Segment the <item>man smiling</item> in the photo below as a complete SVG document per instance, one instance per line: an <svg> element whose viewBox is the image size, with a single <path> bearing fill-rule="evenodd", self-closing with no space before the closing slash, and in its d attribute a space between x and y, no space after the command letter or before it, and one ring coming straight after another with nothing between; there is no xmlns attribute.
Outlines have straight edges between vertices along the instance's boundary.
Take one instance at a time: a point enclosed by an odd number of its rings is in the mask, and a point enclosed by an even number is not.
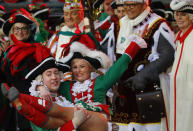
<svg viewBox="0 0 193 131"><path fill-rule="evenodd" d="M51 51L54 55L57 61L58 61L61 56L62 51L63 47L62 49L61 45L69 43L71 38L73 37L72 33L75 33L76 29L77 29L75 25L77 24L80 30L83 31L84 24L83 21L84 15L83 10L81 6L81 2L76 0L71 0L73 1L66 0L66 1L63 8L64 13L64 17L65 25L61 28L60 32L63 32L58 35L57 34L58 32L55 33L55 35L53 35L48 43L48 47L52 50Z"/></svg>
<svg viewBox="0 0 193 131"><path fill-rule="evenodd" d="M129 116L130 116L129 120L131 123L129 127L129 131L143 131L141 130L150 131L160 131L160 127L159 123L161 118L156 118L156 117L149 119L144 119L135 115L140 113L139 110L146 110L143 108L137 108L135 99L135 93L141 91L141 90L146 91L148 86L150 90L149 84L155 83L163 89L168 90L168 87L164 86L161 79L160 75L168 69L172 64L174 60L174 35L163 18L152 12L149 6L149 0L124 0L124 7L127 15L120 20L120 28L116 50L116 53L123 54L125 50L129 43L131 37L136 37L136 41L138 41L140 36L147 42L148 48L138 53L138 54L129 66L129 70L124 74L122 80L127 79L126 83L124 84L136 91L130 90L124 94L129 101L125 104L129 111ZM166 131L167 129L161 128L161 130ZM168 108L166 104L166 112ZM146 50L146 53L142 52ZM167 101L164 96L164 100ZM146 103L142 103L145 105Z"/></svg>

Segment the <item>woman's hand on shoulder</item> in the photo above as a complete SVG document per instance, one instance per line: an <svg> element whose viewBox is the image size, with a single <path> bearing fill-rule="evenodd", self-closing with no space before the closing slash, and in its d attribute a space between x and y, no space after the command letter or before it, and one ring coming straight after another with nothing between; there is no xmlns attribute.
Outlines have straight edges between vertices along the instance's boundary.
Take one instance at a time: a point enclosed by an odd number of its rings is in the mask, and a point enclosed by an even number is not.
<svg viewBox="0 0 193 131"><path fill-rule="evenodd" d="M52 99L50 91L45 87L41 85L40 84L37 88L38 91L40 91L39 95L41 99L42 98L50 101L52 101Z"/></svg>

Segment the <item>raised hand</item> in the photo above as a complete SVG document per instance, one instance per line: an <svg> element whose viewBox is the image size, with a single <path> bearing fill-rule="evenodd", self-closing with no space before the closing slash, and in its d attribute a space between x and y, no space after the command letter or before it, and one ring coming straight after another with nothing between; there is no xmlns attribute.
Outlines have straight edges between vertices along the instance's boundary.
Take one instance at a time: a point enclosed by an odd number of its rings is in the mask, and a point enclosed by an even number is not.
<svg viewBox="0 0 193 131"><path fill-rule="evenodd" d="M128 41L134 42L141 48L147 48L147 44L143 38L137 35L133 35L135 34L131 35L130 35L128 39L130 40Z"/></svg>

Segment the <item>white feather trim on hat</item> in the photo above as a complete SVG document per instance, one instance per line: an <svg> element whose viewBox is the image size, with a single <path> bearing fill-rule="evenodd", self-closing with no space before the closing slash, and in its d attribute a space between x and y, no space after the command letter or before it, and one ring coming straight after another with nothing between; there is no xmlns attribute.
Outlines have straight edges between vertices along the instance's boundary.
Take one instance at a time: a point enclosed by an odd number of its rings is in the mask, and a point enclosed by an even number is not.
<svg viewBox="0 0 193 131"><path fill-rule="evenodd" d="M59 59L59 62L65 63L67 62L73 57L74 53L74 52L78 52L82 54L82 56L85 56L99 60L100 64L101 64L102 68L106 69L109 68L111 63L109 57L104 53L100 51L96 50L92 50L87 47L83 44L79 42L76 41L72 43L70 47L70 51L68 55L63 58Z"/></svg>
<svg viewBox="0 0 193 131"><path fill-rule="evenodd" d="M183 7L188 6L188 5L193 6L193 0L172 0L170 4L171 9L175 11L180 11ZM192 9L192 7L185 7L188 8Z"/></svg>

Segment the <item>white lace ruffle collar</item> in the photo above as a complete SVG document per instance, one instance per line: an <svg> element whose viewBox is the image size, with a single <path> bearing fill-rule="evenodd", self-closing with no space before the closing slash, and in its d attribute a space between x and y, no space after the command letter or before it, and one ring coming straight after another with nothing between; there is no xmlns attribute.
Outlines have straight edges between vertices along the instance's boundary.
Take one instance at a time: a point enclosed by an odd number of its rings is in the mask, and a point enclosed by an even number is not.
<svg viewBox="0 0 193 131"><path fill-rule="evenodd" d="M81 93L87 91L89 92L93 89L89 88L92 86L93 82L89 79L90 80L86 80L82 83L78 81L74 83L72 87L72 91L75 93Z"/></svg>
<svg viewBox="0 0 193 131"><path fill-rule="evenodd" d="M40 91L37 91L36 88L38 86L44 86L43 82L37 81L38 80L33 80L31 83L31 87L29 89L30 95L37 97L39 96Z"/></svg>

